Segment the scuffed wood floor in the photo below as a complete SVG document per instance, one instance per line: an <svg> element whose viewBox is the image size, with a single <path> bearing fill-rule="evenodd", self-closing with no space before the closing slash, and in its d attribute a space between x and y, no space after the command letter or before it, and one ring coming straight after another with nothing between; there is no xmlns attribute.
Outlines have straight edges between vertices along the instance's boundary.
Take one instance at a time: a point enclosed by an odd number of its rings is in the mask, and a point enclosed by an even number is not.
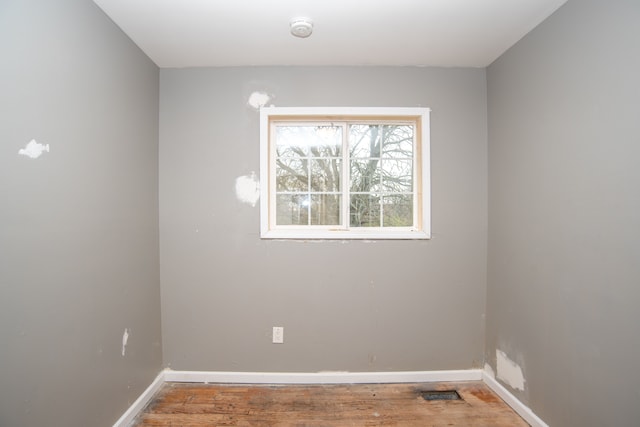
<svg viewBox="0 0 640 427"><path fill-rule="evenodd" d="M235 385L166 383L132 425L139 427L148 426L359 426L480 427L508 427L529 426L526 422L509 407L482 382L462 382L458 383L325 385ZM421 392L431 390L456 390L462 399L428 401L423 398Z"/></svg>

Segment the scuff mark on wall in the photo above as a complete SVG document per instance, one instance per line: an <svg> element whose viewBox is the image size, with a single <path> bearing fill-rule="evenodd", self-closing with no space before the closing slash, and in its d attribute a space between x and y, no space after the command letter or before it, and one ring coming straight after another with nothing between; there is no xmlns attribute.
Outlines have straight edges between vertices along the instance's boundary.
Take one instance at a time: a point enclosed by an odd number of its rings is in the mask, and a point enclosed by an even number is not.
<svg viewBox="0 0 640 427"><path fill-rule="evenodd" d="M236 180L235 187L236 195L239 201L255 206L260 196L260 183L255 172L252 171L250 175L239 176Z"/></svg>
<svg viewBox="0 0 640 427"><path fill-rule="evenodd" d="M497 367L497 378L501 380L514 389L524 391L524 387L525 379L521 367L513 361L501 350L497 349L496 351Z"/></svg>
<svg viewBox="0 0 640 427"><path fill-rule="evenodd" d="M266 92L254 91L249 97L247 104L253 108L257 110L266 105L273 97Z"/></svg>
<svg viewBox="0 0 640 427"><path fill-rule="evenodd" d="M18 155L23 155L33 159L35 159L41 156L44 151L49 152L50 148L49 144L44 145L39 143L33 138L26 146L18 151Z"/></svg>
<svg viewBox="0 0 640 427"><path fill-rule="evenodd" d="M128 342L129 334L130 333L129 329L125 328L122 339L122 354L123 358L125 356L126 348Z"/></svg>
<svg viewBox="0 0 640 427"><path fill-rule="evenodd" d="M370 367L374 366L377 360L377 356L375 354L369 353L368 358L368 364Z"/></svg>

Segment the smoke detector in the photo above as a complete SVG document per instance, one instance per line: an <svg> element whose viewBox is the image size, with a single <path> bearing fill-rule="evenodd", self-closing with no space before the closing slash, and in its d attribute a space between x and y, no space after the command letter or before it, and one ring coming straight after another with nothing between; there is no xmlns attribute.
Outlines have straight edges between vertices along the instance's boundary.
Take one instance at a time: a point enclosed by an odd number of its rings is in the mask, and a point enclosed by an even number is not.
<svg viewBox="0 0 640 427"><path fill-rule="evenodd" d="M300 18L295 18L290 21L290 30L292 35L297 37L304 38L308 37L312 34L313 28L313 22L308 18L298 17Z"/></svg>

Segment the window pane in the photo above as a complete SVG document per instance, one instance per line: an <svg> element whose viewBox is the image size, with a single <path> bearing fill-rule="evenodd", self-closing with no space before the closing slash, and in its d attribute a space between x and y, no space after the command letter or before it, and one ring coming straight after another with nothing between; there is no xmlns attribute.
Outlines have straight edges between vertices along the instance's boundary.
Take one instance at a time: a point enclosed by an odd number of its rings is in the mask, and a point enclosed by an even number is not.
<svg viewBox="0 0 640 427"><path fill-rule="evenodd" d="M316 192L340 192L341 165L341 161L334 159L315 159L311 161L311 191Z"/></svg>
<svg viewBox="0 0 640 427"><path fill-rule="evenodd" d="M342 127L334 126L317 126L313 128L315 131L310 141L310 155L313 157L340 157L342 154Z"/></svg>
<svg viewBox="0 0 640 427"><path fill-rule="evenodd" d="M277 126L275 134L276 144L276 157L304 157L308 156L308 135L309 131L313 127L291 126Z"/></svg>
<svg viewBox="0 0 640 427"><path fill-rule="evenodd" d="M334 126L296 126L277 126L275 135L276 141L276 157L340 157L342 144L342 128Z"/></svg>
<svg viewBox="0 0 640 427"><path fill-rule="evenodd" d="M340 225L340 195L330 194L315 194L311 196L311 225Z"/></svg>
<svg viewBox="0 0 640 427"><path fill-rule="evenodd" d="M407 227L413 225L413 195L392 195L383 197L383 227Z"/></svg>
<svg viewBox="0 0 640 427"><path fill-rule="evenodd" d="M355 227L381 227L380 216L380 198L378 195L370 194L357 194L350 197L350 226Z"/></svg>
<svg viewBox="0 0 640 427"><path fill-rule="evenodd" d="M276 225L308 225L309 198L307 195L295 194L280 194L276 196Z"/></svg>
<svg viewBox="0 0 640 427"><path fill-rule="evenodd" d="M351 158L361 158L380 157L381 142L382 134L381 130L382 126L378 125L370 125L358 124L349 126L349 150Z"/></svg>
<svg viewBox="0 0 640 427"><path fill-rule="evenodd" d="M382 181L382 187L385 192L392 192L396 193L407 192L412 192L413 172L413 164L411 160L393 160L381 159Z"/></svg>
<svg viewBox="0 0 640 427"><path fill-rule="evenodd" d="M413 125L385 125L383 128L383 140L382 157L389 158L402 158L409 159L413 157L413 140L414 138Z"/></svg>
<svg viewBox="0 0 640 427"><path fill-rule="evenodd" d="M304 159L288 158L280 158L276 160L276 189L278 192L293 191L308 191L308 160Z"/></svg>
<svg viewBox="0 0 640 427"><path fill-rule="evenodd" d="M363 192L380 191L380 175L379 160L375 159L370 160L351 160L350 174L351 183L350 190L353 192Z"/></svg>

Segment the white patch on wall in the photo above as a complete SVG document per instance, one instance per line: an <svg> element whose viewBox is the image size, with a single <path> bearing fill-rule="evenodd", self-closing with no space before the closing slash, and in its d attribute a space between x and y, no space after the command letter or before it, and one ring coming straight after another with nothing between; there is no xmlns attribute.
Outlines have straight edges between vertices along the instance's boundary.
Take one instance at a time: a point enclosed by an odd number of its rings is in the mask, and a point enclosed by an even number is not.
<svg viewBox="0 0 640 427"><path fill-rule="evenodd" d="M497 378L501 380L514 389L523 391L525 381L521 367L509 358L507 356L503 351L496 349L497 367Z"/></svg>
<svg viewBox="0 0 640 427"><path fill-rule="evenodd" d="M252 171L250 175L246 175L236 178L235 189L238 200L244 203L251 204L254 208L260 196L260 184L255 172Z"/></svg>
<svg viewBox="0 0 640 427"><path fill-rule="evenodd" d="M490 364L486 363L484 365L484 370L490 378L496 379L495 378L495 373L493 369Z"/></svg>
<svg viewBox="0 0 640 427"><path fill-rule="evenodd" d="M130 331L126 328L125 328L122 339L122 354L123 358L125 356L126 348L129 336Z"/></svg>
<svg viewBox="0 0 640 427"><path fill-rule="evenodd" d="M256 91L250 94L247 104L257 110L266 105L272 98L268 93Z"/></svg>
<svg viewBox="0 0 640 427"><path fill-rule="evenodd" d="M44 145L39 143L33 138L26 146L18 151L18 155L23 155L33 159L35 159L41 156L44 151L49 152L50 150L49 144Z"/></svg>

